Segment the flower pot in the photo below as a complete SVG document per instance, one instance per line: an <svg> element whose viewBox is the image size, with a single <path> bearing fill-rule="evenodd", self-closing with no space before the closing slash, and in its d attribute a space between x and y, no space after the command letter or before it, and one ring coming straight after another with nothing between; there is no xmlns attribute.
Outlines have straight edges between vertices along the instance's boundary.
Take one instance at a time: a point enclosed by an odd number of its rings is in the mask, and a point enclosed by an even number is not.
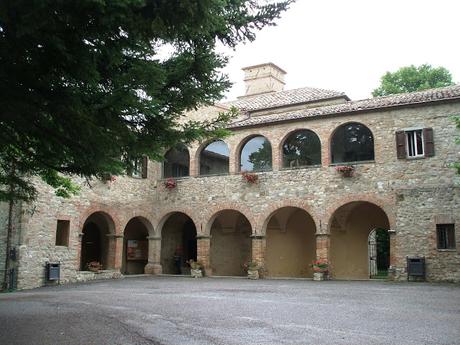
<svg viewBox="0 0 460 345"><path fill-rule="evenodd" d="M203 276L202 270L200 269L191 269L190 272L192 277L195 278L202 278Z"/></svg>
<svg viewBox="0 0 460 345"><path fill-rule="evenodd" d="M259 279L259 271L257 270L248 270L247 273L248 278L251 279Z"/></svg>
<svg viewBox="0 0 460 345"><path fill-rule="evenodd" d="M314 272L313 275L313 280L316 281L321 281L325 280L325 272Z"/></svg>

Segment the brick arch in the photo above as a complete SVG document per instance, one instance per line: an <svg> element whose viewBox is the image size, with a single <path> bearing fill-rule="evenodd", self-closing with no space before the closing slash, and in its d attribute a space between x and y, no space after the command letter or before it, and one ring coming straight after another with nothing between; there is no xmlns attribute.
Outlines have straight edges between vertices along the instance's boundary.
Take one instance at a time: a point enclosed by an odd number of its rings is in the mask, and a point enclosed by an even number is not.
<svg viewBox="0 0 460 345"><path fill-rule="evenodd" d="M245 144L254 137L261 136L267 139L271 146L272 150L272 166L273 168L274 157L276 157L276 145L272 145L277 141L273 134L268 132L267 133L259 132L255 132L257 133L252 133L246 136L238 142L233 152L234 156L235 172L240 172L241 156L241 152Z"/></svg>
<svg viewBox="0 0 460 345"><path fill-rule="evenodd" d="M255 234L255 229L254 224L255 226L254 216L249 212L247 207L243 207L239 204L235 203L227 203L225 204L219 205L209 208L204 218L203 222L205 225L203 230L202 228L200 232L196 231L200 235L209 236L211 228L215 219L216 219L220 212L228 210L231 211L236 211L242 214L247 219L251 226L252 234Z"/></svg>
<svg viewBox="0 0 460 345"><path fill-rule="evenodd" d="M348 124L352 123L356 123L365 126L370 132L372 136L374 144L373 146L374 154L374 161L375 159L375 136L368 123L361 122L357 121L347 121L345 122L340 124L335 127L329 136L328 141L328 151L329 155L327 159L329 163L332 163L332 140L334 136L338 129Z"/></svg>
<svg viewBox="0 0 460 345"><path fill-rule="evenodd" d="M189 156L194 160L196 167L196 175L198 176L201 174L200 169L201 154L204 149L210 144L216 141L221 141L225 143L226 144L229 151L229 158L232 153L231 146L228 142L222 139L214 138L215 139L210 139L205 141L197 146L194 152L194 156ZM230 165L229 167L229 172L230 170Z"/></svg>
<svg viewBox="0 0 460 345"><path fill-rule="evenodd" d="M175 213L182 213L189 217L192 221L194 224L196 228L197 234L199 233L201 228L201 224L196 216L192 211L191 209L185 208L170 208L160 213L156 223L153 223L154 233L156 237L161 237L162 229L164 225L171 215Z"/></svg>
<svg viewBox="0 0 460 345"><path fill-rule="evenodd" d="M194 156L192 152L191 151L191 147L187 145L179 143L175 146L170 147L166 149L165 149L163 154L163 158L165 158L164 156L172 149L178 146L180 146L182 145L186 150L188 154L189 162L189 176L193 176L192 165L192 161ZM165 178L164 175L164 160L161 164L161 178Z"/></svg>
<svg viewBox="0 0 460 345"><path fill-rule="evenodd" d="M383 210L387 217L391 229L395 229L396 221L396 216L394 210L394 200L389 198L381 198L373 195L363 194L358 195L352 195L348 196L330 204L325 211L323 219L327 222L327 226L323 228L327 231L324 233L330 234L330 229L333 217L336 211L342 207L353 202L366 202L374 205L378 207Z"/></svg>
<svg viewBox="0 0 460 345"><path fill-rule="evenodd" d="M312 218L315 225L316 230L318 233L318 226L319 218L315 209L305 200L294 200L290 199L277 202L272 204L261 214L257 217L256 222L258 231L260 235L266 235L266 229L269 222L271 218L279 209L287 207L292 207L297 208L303 210L309 214Z"/></svg>
<svg viewBox="0 0 460 345"><path fill-rule="evenodd" d="M124 224L123 225L123 234L126 229L127 226L130 221L136 218L138 218L143 225L145 226L148 231L149 236L155 237L155 228L153 227L153 223L152 219L148 216L140 213L132 212L125 220Z"/></svg>
<svg viewBox="0 0 460 345"><path fill-rule="evenodd" d="M296 132L301 131L309 131L315 134L317 137L320 143L320 149L321 161L323 160L322 155L323 140L322 139L320 135L315 131L311 129L304 127L295 127L294 129L290 130L287 134L282 137L278 144L277 151L279 155L279 161L280 167L283 167L283 146L285 142L290 136Z"/></svg>
<svg viewBox="0 0 460 345"><path fill-rule="evenodd" d="M84 210L80 215L79 223L79 227L80 231L82 230L84 225L86 221L92 214L101 212L107 216L109 221L113 222L113 227L109 226L110 233L114 235L120 235L123 230L122 226L122 222L116 214L120 211L114 208L99 204L95 204Z"/></svg>

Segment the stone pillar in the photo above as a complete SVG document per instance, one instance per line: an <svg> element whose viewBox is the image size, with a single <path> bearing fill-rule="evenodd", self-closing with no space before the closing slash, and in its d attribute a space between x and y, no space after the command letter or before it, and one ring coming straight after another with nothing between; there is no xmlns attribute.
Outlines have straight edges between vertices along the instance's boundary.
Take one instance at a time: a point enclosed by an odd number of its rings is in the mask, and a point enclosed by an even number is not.
<svg viewBox="0 0 460 345"><path fill-rule="evenodd" d="M144 274L154 274L154 275L162 273L161 258L161 237L148 236L147 238L149 242L148 249L148 262L144 269Z"/></svg>
<svg viewBox="0 0 460 345"><path fill-rule="evenodd" d="M105 236L109 237L108 238L108 257L107 268L116 270L121 271L123 254L123 240L124 236L121 234L109 234Z"/></svg>
<svg viewBox="0 0 460 345"><path fill-rule="evenodd" d="M210 244L211 236L203 235L198 235L197 238L197 261L201 262L203 266L205 275L208 276L212 276L212 269L210 263Z"/></svg>
<svg viewBox="0 0 460 345"><path fill-rule="evenodd" d="M238 160L239 162L238 152L234 151L233 146L228 148L230 149L229 157L229 174L231 175L239 173Z"/></svg>
<svg viewBox="0 0 460 345"><path fill-rule="evenodd" d="M398 280L401 273L397 268L396 247L396 231L394 230L388 230L389 237L390 253L390 261L388 271L388 278L391 280Z"/></svg>
<svg viewBox="0 0 460 345"><path fill-rule="evenodd" d="M316 259L321 260L325 260L323 261L329 262L330 258L330 234L321 234L317 233L316 236Z"/></svg>
<svg viewBox="0 0 460 345"><path fill-rule="evenodd" d="M252 237L251 235L252 243L252 262L257 262L260 266L264 266L265 264L265 260L266 240L266 236L264 235L253 235Z"/></svg>

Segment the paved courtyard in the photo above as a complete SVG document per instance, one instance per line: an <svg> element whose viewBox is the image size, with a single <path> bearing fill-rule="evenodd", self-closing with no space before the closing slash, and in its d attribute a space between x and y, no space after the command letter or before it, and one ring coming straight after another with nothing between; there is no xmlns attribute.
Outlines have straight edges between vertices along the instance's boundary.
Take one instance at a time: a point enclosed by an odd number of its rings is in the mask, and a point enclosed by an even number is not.
<svg viewBox="0 0 460 345"><path fill-rule="evenodd" d="M251 281L244 279L218 278L193 279L186 277L137 277L128 279L95 282L86 284L44 288L18 293L0 294L0 343L5 344L165 344L316 344L390 344L437 345L460 344L460 286L419 283L393 283L369 281L357 282L334 281L320 282L301 280L267 280Z"/></svg>

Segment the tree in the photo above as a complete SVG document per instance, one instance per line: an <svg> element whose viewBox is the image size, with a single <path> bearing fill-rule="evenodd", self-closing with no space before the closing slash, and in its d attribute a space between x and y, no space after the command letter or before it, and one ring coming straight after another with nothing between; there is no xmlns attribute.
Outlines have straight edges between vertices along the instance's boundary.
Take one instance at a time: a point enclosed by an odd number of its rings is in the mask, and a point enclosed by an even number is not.
<svg viewBox="0 0 460 345"><path fill-rule="evenodd" d="M232 114L222 114L215 121L185 122L180 119L184 112L217 101L230 85L228 79L219 72L228 60L214 51L218 41L231 48L240 42L254 39L256 31L274 22L293 0L260 3L255 0L78 0L2 0L0 7L0 200L29 200L35 196L35 188L28 177L37 175L56 189L58 195L66 196L77 191L68 176L76 175L91 178L111 174L120 174L129 168L133 159L146 155L152 159L161 160L164 148L209 137L218 137L227 134L223 127Z"/></svg>
<svg viewBox="0 0 460 345"><path fill-rule="evenodd" d="M442 67L435 68L428 64L424 64L418 67L413 65L401 68L397 71L392 73L388 72L381 77L381 85L371 93L375 97L410 92L453 85L452 77L450 72L446 68Z"/></svg>

